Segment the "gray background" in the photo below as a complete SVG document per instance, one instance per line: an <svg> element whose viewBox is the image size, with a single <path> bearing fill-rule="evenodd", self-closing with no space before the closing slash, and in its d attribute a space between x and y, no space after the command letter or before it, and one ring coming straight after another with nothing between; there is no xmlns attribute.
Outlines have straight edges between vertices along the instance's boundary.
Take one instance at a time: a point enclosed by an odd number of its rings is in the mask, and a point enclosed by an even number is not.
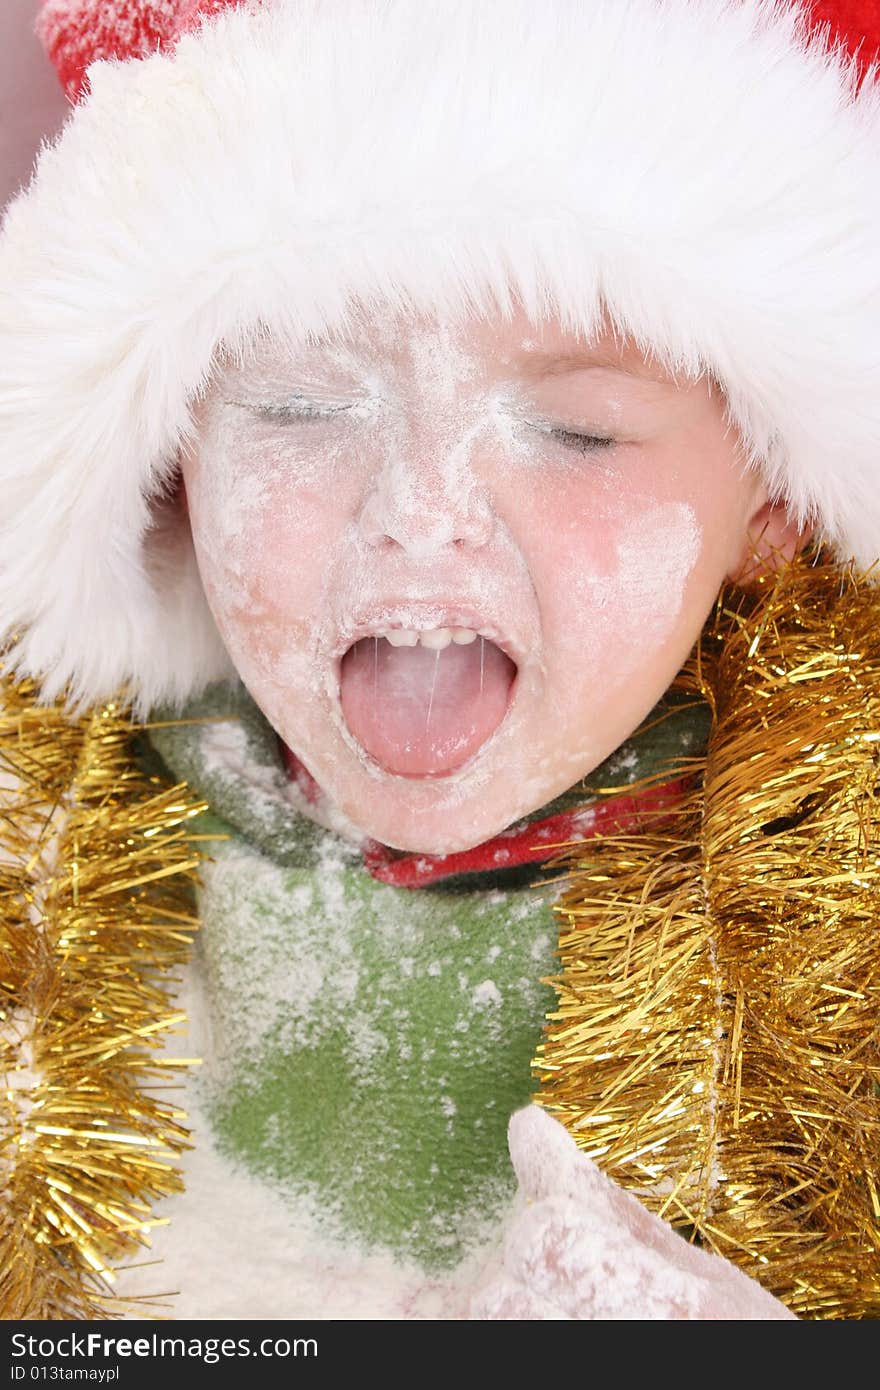
<svg viewBox="0 0 880 1390"><path fill-rule="evenodd" d="M53 68L32 32L34 20L40 8L38 0L0 0L0 208L28 178L41 140L57 132L69 108Z"/></svg>

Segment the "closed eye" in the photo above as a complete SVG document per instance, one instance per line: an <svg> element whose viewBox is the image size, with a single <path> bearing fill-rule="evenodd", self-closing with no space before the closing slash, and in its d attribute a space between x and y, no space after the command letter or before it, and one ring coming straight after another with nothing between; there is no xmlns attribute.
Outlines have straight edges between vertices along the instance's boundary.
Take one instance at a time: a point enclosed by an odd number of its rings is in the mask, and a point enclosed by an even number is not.
<svg viewBox="0 0 880 1390"><path fill-rule="evenodd" d="M614 445L617 441L610 437L593 435L559 428L554 428L549 431L551 436L567 447L580 450L585 453L608 448Z"/></svg>
<svg viewBox="0 0 880 1390"><path fill-rule="evenodd" d="M318 402L305 397L294 397L285 402L279 403L251 403L231 400L227 404L245 409L259 418L282 422L324 420L353 410L354 402Z"/></svg>
<svg viewBox="0 0 880 1390"><path fill-rule="evenodd" d="M577 450L583 453L588 453L610 448L619 442L611 437L567 429L553 425L546 421L534 420L529 422L531 428L557 441L567 448Z"/></svg>

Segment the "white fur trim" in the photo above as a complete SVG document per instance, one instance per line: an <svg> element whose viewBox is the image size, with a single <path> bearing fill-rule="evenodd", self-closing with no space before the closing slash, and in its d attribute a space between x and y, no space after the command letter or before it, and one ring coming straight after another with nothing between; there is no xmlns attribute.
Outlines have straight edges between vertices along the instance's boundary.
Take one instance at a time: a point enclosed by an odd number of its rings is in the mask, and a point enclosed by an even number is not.
<svg viewBox="0 0 880 1390"><path fill-rule="evenodd" d="M0 242L0 634L20 634L19 667L44 678L47 695L69 685L77 699L94 700L128 682L144 708L160 697L181 697L230 667L200 592L186 538L158 565L144 544L155 498L166 484L218 342L239 344L258 321L295 335L340 324L349 296L383 297L447 315L515 289L531 312L555 305L571 324L589 332L604 298L618 322L677 368L714 370L770 484L799 518L816 517L836 550L868 566L880 550L880 104L873 80L856 96L845 66L812 42L787 6L747 0L387 0L270 0L260 11L230 10L164 57L91 68L92 93L41 160L33 186L10 207Z"/></svg>

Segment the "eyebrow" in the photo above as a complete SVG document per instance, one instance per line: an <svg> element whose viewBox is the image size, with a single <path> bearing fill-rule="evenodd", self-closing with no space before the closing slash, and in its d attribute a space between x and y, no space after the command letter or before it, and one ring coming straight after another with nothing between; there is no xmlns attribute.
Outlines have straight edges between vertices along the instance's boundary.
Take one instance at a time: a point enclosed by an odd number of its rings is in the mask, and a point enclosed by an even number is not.
<svg viewBox="0 0 880 1390"><path fill-rule="evenodd" d="M632 365L625 365L613 354L594 349L585 349L562 353L530 352L520 360L530 375L539 376L562 375L570 371L600 368L613 371L660 386L675 386L679 384L671 374L665 371L659 363L643 360Z"/></svg>

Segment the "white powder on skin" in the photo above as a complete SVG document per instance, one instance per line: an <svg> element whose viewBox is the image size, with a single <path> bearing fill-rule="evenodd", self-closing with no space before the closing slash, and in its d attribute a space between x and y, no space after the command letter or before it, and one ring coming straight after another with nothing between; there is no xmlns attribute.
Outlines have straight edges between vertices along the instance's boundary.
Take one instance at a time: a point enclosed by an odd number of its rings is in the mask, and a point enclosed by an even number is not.
<svg viewBox="0 0 880 1390"><path fill-rule="evenodd" d="M510 1126L511 1152L520 1187L513 1214L507 1224L502 1253L471 1305L471 1316L488 1319L661 1320L790 1320L795 1316L754 1281L726 1261L688 1243L585 1159L562 1127L534 1106L517 1113Z"/></svg>
<svg viewBox="0 0 880 1390"><path fill-rule="evenodd" d="M673 502L648 505L629 518L616 539L617 571L610 581L599 581L588 575L583 578L585 597L614 612L617 621L624 625L621 636L644 637L648 623L653 627L653 641L660 641L674 626L680 610L686 582L700 555L702 536L693 508L685 502Z"/></svg>
<svg viewBox="0 0 880 1390"><path fill-rule="evenodd" d="M610 751L601 727L584 717L584 693L572 684L602 668L602 702L639 680L645 657L674 633L688 579L700 555L701 535L690 505L622 489L620 469L561 445L537 408L527 379L504 380L504 369L456 327L394 323L376 326L356 341L296 349L262 348L256 359L221 376L220 397L204 408L196 493L206 588L239 671L266 714L330 793L349 826L395 845L444 853L484 839L510 821L530 811L584 774ZM451 604L473 613L513 651L519 667L515 702L501 725L463 769L437 779L396 779L371 759L349 731L339 703L337 662L361 628L447 626ZM527 515L519 514L515 537L493 492L501 469L520 478L522 497L559 496L556 574L538 545L541 576L537 589ZM298 392L325 415L284 422L260 417L262 407L280 408ZM624 410L614 391L604 385L595 395L596 429L611 432ZM408 840L398 839L389 818L406 817ZM584 544L593 525L606 536L600 545ZM390 551L376 547L383 535L401 543Z"/></svg>

